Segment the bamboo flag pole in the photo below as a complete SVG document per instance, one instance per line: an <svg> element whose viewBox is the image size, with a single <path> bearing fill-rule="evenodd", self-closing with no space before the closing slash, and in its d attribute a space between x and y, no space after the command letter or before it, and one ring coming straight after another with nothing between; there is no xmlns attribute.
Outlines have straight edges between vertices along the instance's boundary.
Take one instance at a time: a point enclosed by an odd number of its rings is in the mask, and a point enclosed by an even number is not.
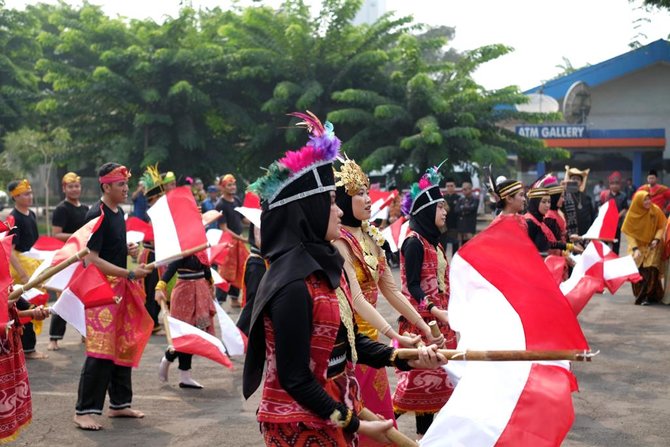
<svg viewBox="0 0 670 447"><path fill-rule="evenodd" d="M11 304L19 299L20 296L26 291L38 286L53 276L76 262L80 261L82 258L90 253L89 248L84 248L74 255L58 264L44 271L35 278L29 281L25 284L17 287L9 294L8 302Z"/></svg>
<svg viewBox="0 0 670 447"><path fill-rule="evenodd" d="M438 352L445 356L449 360L486 361L554 361L558 360L581 361L590 362L592 358L600 352L596 352L575 350L539 350L535 351L519 350L495 350L487 351L438 349ZM409 360L418 359L418 349L398 349L398 357L402 359Z"/></svg>
<svg viewBox="0 0 670 447"><path fill-rule="evenodd" d="M418 443L408 437L392 426L386 433L387 438L397 447L419 447ZM364 407L358 414L359 419L367 421L382 421L379 417L371 411Z"/></svg>
<svg viewBox="0 0 670 447"><path fill-rule="evenodd" d="M167 341L168 343L168 348L170 352L174 352L174 348L170 331L169 321L168 316L169 318L169 312L165 302L165 298L160 301L160 306L163 313L163 324Z"/></svg>
<svg viewBox="0 0 670 447"><path fill-rule="evenodd" d="M581 239L587 240L600 241L610 243L614 243L618 242L618 239L616 238L605 238L587 237L581 237Z"/></svg>
<svg viewBox="0 0 670 447"><path fill-rule="evenodd" d="M163 265L170 262L180 259L184 258L191 255L206 249L210 246L206 243L200 245L184 251L178 254L165 259L160 261L155 261L146 265L145 268L149 269L153 269L159 265Z"/></svg>

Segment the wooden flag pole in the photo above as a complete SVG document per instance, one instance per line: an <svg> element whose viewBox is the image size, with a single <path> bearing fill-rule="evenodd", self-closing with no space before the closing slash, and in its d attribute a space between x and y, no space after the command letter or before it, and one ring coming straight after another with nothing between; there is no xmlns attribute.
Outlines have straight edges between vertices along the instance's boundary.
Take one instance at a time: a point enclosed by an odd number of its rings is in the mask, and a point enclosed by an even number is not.
<svg viewBox="0 0 670 447"><path fill-rule="evenodd" d="M209 247L209 243L205 243L187 250L163 260L159 261L155 261L146 265L145 268L151 270L159 265L163 265L170 262L180 259L184 258L191 255L206 249Z"/></svg>
<svg viewBox="0 0 670 447"><path fill-rule="evenodd" d="M76 262L80 261L82 258L90 253L89 248L84 248L76 254L56 265L45 270L34 279L29 281L25 284L17 287L9 294L8 301L11 304L18 300L21 295L26 291L38 286L53 276Z"/></svg>
<svg viewBox="0 0 670 447"><path fill-rule="evenodd" d="M470 350L459 350L439 349L438 352L445 356L449 360L486 361L554 361L558 360L581 361L590 362L592 358L600 352L572 350L540 350L536 351L520 350L495 350L490 351ZM407 360L413 360L419 357L417 349L409 349L403 348L398 350L398 357Z"/></svg>
<svg viewBox="0 0 670 447"><path fill-rule="evenodd" d="M581 237L581 239L586 240L599 241L609 243L614 243L618 242L618 239L616 238L605 238L587 237Z"/></svg>
<svg viewBox="0 0 670 447"><path fill-rule="evenodd" d="M165 299L160 300L160 306L163 313L163 324L167 341L168 343L168 348L170 352L174 352L174 348L170 331L169 321L168 316L169 318L169 311L165 302Z"/></svg>
<svg viewBox="0 0 670 447"><path fill-rule="evenodd" d="M386 433L387 438L396 446L401 447L419 447L419 444L402 433L392 426ZM364 407L358 414L359 419L367 421L382 421L379 417L371 411Z"/></svg>

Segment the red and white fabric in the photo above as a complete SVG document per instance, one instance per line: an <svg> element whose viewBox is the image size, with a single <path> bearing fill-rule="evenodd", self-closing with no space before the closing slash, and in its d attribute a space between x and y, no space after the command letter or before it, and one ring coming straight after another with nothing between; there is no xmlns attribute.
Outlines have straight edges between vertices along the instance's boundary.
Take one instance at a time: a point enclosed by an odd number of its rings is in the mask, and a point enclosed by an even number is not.
<svg viewBox="0 0 670 447"><path fill-rule="evenodd" d="M151 218L154 234L155 255L156 265L163 265L180 258L182 252L207 243L201 215L190 188L185 185L172 190L158 200L147 212Z"/></svg>
<svg viewBox="0 0 670 447"><path fill-rule="evenodd" d="M13 248L12 243L13 235L6 235L0 236L0 330L4 331L7 326L9 320L8 303L9 289L12 283L12 279L10 271L10 256ZM0 227L4 227L4 224L0 223Z"/></svg>
<svg viewBox="0 0 670 447"><path fill-rule="evenodd" d="M236 356L245 355L247 343L247 338L239 329L230 317L223 309L216 300L214 302L217 315L217 320L219 324L221 333L221 339L227 351L229 356Z"/></svg>
<svg viewBox="0 0 670 447"><path fill-rule="evenodd" d="M619 213L614 199L611 199L599 207L598 214L592 225L585 234L581 237L585 239L603 239L612 240L616 237L616 233L619 217Z"/></svg>
<svg viewBox="0 0 670 447"><path fill-rule="evenodd" d="M113 303L115 302L114 292L106 278L95 265L90 265L85 267L79 262L71 280L56 302L51 308L52 312L58 315L74 327L82 336L86 336L86 326L85 309Z"/></svg>
<svg viewBox="0 0 670 447"><path fill-rule="evenodd" d="M175 350L180 352L202 356L232 369L232 363L228 357L226 349L220 339L210 334L184 322L168 316L169 327L172 340L172 345Z"/></svg>
<svg viewBox="0 0 670 447"><path fill-rule="evenodd" d="M44 260L50 258L52 254L63 247L65 242L50 236L42 236L44 235L38 237L37 241L33 245L29 251L23 253L24 255L40 260Z"/></svg>
<svg viewBox="0 0 670 447"><path fill-rule="evenodd" d="M126 237L127 243L138 243L145 241L153 241L154 237L152 224L134 216L126 218Z"/></svg>
<svg viewBox="0 0 670 447"><path fill-rule="evenodd" d="M388 219L389 207L398 195L398 190L388 191L383 191L375 189L369 189L369 195L372 203L371 206L371 214L370 221L373 221L377 219Z"/></svg>
<svg viewBox="0 0 670 447"><path fill-rule="evenodd" d="M515 221L502 220L474 238L455 255L451 263L449 314L451 327L460 333L458 349L505 350L588 350L588 345L574 314L529 238ZM421 442L422 447L444 446L447 439L450 445L476 446L481 447L506 445L539 447L546 446L559 446L569 431L574 418L571 396L577 385L569 369L569 362L466 362L462 377L448 402L439 413Z"/></svg>
<svg viewBox="0 0 670 447"><path fill-rule="evenodd" d="M385 228L382 233L389 245L392 252L397 252L401 247L409 231L409 221L403 215L393 223Z"/></svg>

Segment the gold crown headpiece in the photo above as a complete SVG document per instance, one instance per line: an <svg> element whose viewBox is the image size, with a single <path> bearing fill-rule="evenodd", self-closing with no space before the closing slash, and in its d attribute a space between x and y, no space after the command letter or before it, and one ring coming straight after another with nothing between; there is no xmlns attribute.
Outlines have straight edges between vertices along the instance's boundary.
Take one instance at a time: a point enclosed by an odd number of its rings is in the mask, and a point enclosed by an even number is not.
<svg viewBox="0 0 670 447"><path fill-rule="evenodd" d="M345 190L349 196L354 196L363 188L369 188L369 179L356 162L350 159L345 154L345 160L343 161L339 171L335 170L335 176L338 180L336 182L336 186L341 186L345 188Z"/></svg>

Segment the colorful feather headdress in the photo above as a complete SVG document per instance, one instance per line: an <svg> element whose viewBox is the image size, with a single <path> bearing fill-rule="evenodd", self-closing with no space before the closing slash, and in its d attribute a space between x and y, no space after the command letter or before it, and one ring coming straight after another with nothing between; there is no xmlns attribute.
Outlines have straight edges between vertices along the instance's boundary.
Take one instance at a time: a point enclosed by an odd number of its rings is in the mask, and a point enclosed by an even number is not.
<svg viewBox="0 0 670 447"><path fill-rule="evenodd" d="M335 135L333 125L327 121L324 126L314 114L308 111L306 114L295 112L288 115L303 119L296 125L305 128L311 133L308 143L299 150L286 152L284 157L274 162L268 167L266 175L258 179L248 187L249 191L256 193L261 199L264 209L270 210L299 199L323 192L336 190L332 166L333 162L339 154L341 142Z"/></svg>
<svg viewBox="0 0 670 447"><path fill-rule="evenodd" d="M442 179L442 175L439 172L440 167L444 164L444 160L439 166L435 166L428 168L419 181L411 185L410 189L405 195L401 204L401 211L406 215L415 215L425 208L433 204L444 200L439 185Z"/></svg>
<svg viewBox="0 0 670 447"><path fill-rule="evenodd" d="M156 196L159 196L164 193L163 184L163 180L158 168L158 164L152 166L147 166L140 180L144 182L146 190L145 195L149 198Z"/></svg>

